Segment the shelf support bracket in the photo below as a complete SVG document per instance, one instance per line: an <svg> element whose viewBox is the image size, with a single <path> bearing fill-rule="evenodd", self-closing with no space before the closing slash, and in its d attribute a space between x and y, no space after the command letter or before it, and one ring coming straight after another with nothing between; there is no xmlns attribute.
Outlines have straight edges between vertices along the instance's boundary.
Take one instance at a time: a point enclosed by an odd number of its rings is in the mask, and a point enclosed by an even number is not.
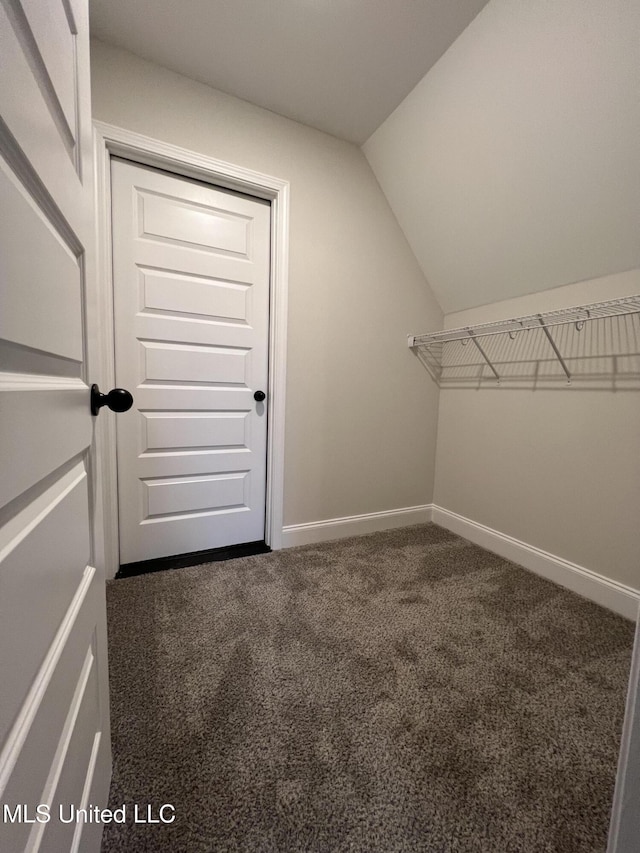
<svg viewBox="0 0 640 853"><path fill-rule="evenodd" d="M542 315L538 315L538 319L541 326L558 360L559 361L566 376L568 384L571 384L571 375L563 358L546 324Z"/></svg>
<svg viewBox="0 0 640 853"><path fill-rule="evenodd" d="M467 331L470 337L477 348L481 354L483 358L493 373L498 383L500 382L500 377L484 350L478 341L473 331L469 327Z"/></svg>

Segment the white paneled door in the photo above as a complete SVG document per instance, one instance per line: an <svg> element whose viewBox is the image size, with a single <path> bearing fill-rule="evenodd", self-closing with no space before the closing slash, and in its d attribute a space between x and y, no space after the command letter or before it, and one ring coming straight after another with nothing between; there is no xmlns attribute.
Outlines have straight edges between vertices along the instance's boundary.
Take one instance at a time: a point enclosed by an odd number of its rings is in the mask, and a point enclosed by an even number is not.
<svg viewBox="0 0 640 853"><path fill-rule="evenodd" d="M106 806L110 761L106 676L104 580L96 566L94 539L100 539L100 528L94 516L95 484L92 476L94 427L89 398L87 305L93 296L87 281L87 254L94 240L87 10L85 0L2 0L0 12L0 446L0 851L98 851L101 824L60 820L60 811Z"/></svg>
<svg viewBox="0 0 640 853"><path fill-rule="evenodd" d="M117 421L118 494L121 565L265 539L265 507L267 428L266 401L256 399L267 393L268 359L270 220L269 203L121 160L112 159L112 212L116 383L135 394L135 415Z"/></svg>

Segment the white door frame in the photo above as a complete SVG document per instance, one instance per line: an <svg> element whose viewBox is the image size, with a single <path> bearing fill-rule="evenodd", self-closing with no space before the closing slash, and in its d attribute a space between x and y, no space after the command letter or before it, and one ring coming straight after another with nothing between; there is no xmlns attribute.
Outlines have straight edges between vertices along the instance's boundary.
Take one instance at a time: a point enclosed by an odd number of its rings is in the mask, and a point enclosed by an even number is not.
<svg viewBox="0 0 640 853"><path fill-rule="evenodd" d="M111 205L111 157L116 156L259 198L271 201L271 230L268 413L265 542L274 550L282 548L284 472L284 455L289 219L289 182L237 166L102 122L93 121L96 187L97 273L100 326L101 378L105 392L115 386ZM115 430L114 419L107 419L98 446L98 464L102 475L105 529L105 560L107 577L114 577L119 565L118 513Z"/></svg>

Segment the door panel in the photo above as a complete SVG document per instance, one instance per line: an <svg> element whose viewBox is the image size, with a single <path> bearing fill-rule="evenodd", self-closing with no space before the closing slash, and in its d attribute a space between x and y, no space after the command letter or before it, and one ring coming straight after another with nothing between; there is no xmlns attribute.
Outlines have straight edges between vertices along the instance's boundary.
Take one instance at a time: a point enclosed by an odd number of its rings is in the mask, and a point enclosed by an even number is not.
<svg viewBox="0 0 640 853"><path fill-rule="evenodd" d="M61 136L70 140L73 146L77 141L77 117L76 102L78 94L75 55L75 39L77 31L71 8L63 2L43 3L39 0L22 0L21 4L33 38L32 60L41 59L43 72L41 76L46 81L52 110L58 115Z"/></svg>
<svg viewBox="0 0 640 853"><path fill-rule="evenodd" d="M214 474L227 474L234 471L245 471L250 463L251 453L248 449L230 449L226 447L218 448L209 446L203 450L189 450L171 451L160 454L142 454L139 460L138 470L141 482L149 482L156 478L158 469L161 464L164 477L174 478L182 476L196 476L207 470L206 476Z"/></svg>
<svg viewBox="0 0 640 853"><path fill-rule="evenodd" d="M142 480L146 488L147 518L174 515L181 513L207 512L212 513L219 511L246 507L246 499L248 471L240 471L229 474L218 474L194 477L179 477L168 479Z"/></svg>
<svg viewBox="0 0 640 853"><path fill-rule="evenodd" d="M0 606L0 802L12 811L20 804L32 818L37 804L50 805L63 798L78 807L106 804L110 771L104 581L97 568L92 535L100 526L94 515L94 425L89 406L86 321L87 257L94 240L89 92L88 15L85 1L5 0L0 6L0 163L2 296L0 310ZM44 849L98 851L100 830L74 825L71 837L54 811L48 826L8 820L0 822L0 849L15 851Z"/></svg>
<svg viewBox="0 0 640 853"><path fill-rule="evenodd" d="M0 216L0 255L3 259L3 275L15 285L3 293L0 317L0 335L3 339L69 359L79 364L82 360L82 319L79 298L82 275L78 259L55 230L24 187L17 179L4 159L0 157L0 195L4 209L11 210L11 216ZM16 253L13 249L25 240L26 234L39 247L37 252ZM52 323L47 319L59 315L60 322Z"/></svg>
<svg viewBox="0 0 640 853"><path fill-rule="evenodd" d="M29 736L22 748L2 800L9 804L23 803L40 804L43 791L56 790L56 777L64 768L65 746L76 714L78 699L85 694L87 660L91 665L93 679L99 678L95 653L97 638L86 615L91 609L91 602L81 610L76 625L76 642L65 645L48 687L39 704L29 731ZM38 849L33 836L38 829L27 824L5 824L3 838L6 850ZM86 781L94 755L93 748L73 764ZM82 803L82 796L76 795L66 802ZM43 847L43 851L70 849L65 847L53 848ZM100 687L94 682L94 688L100 697ZM59 732L59 737L52 738L51 731ZM33 846L27 844L30 835Z"/></svg>
<svg viewBox="0 0 640 853"><path fill-rule="evenodd" d="M167 271L159 271L140 269L142 298L141 297L142 310L153 313L165 312L176 317L192 317L208 322L232 321L238 323L248 323L250 287L242 284L221 281L207 277L180 275Z"/></svg>
<svg viewBox="0 0 640 853"><path fill-rule="evenodd" d="M238 255L247 259L249 250L249 232L252 221L251 217L217 209L210 203L200 203L173 196L164 196L147 192L139 192L137 196L138 200L138 232L140 236L184 246L190 249L196 248Z"/></svg>
<svg viewBox="0 0 640 853"><path fill-rule="evenodd" d="M4 555L2 566L2 595L0 599L0 646L5 652L0 661L0 683L4 686L0 729L6 731L16 718L81 580L90 557L87 480L83 464L79 463L16 516L2 530L1 548ZM24 615L31 611L39 616L25 633ZM20 667L13 665L18 658Z"/></svg>
<svg viewBox="0 0 640 853"><path fill-rule="evenodd" d="M78 72L76 83L77 99L81 107L75 139L69 138L61 127L56 95L47 70L19 0L8 0L0 6L0 80L0 113L4 125L2 151L33 195L37 196L52 222L77 253L81 253L92 238L93 218L91 209L87 207L91 189L87 179L91 174L89 79L88 48L85 3L81 4L80 34L74 39ZM54 49L66 50L63 46L54 45Z"/></svg>
<svg viewBox="0 0 640 853"><path fill-rule="evenodd" d="M264 539L266 475L266 406L254 402L254 391L267 389L270 209L268 204L116 159L112 163L114 258L114 292L117 384L134 389L137 415L117 422L121 564Z"/></svg>
<svg viewBox="0 0 640 853"><path fill-rule="evenodd" d="M43 489L45 479L63 466L89 446L92 438L91 423L86 417L87 401L87 388L83 380L3 372L0 376L0 445L3 449L2 462L3 476L0 480L0 501L3 506L18 498L29 488ZM46 422L42 417L46 412ZM69 417L75 413L79 417Z"/></svg>
<svg viewBox="0 0 640 853"><path fill-rule="evenodd" d="M187 384L204 383L210 385L221 384L226 386L239 385L246 387L250 351L245 349L203 345L170 344L141 340L140 344L142 349L143 368L142 373L142 384L157 383L178 382L183 385Z"/></svg>
<svg viewBox="0 0 640 853"><path fill-rule="evenodd" d="M140 413L143 420L142 427L144 431L142 444L144 453L183 449L200 450L211 446L221 449L247 449L247 417L250 412L233 412L154 412Z"/></svg>
<svg viewBox="0 0 640 853"><path fill-rule="evenodd" d="M55 794L52 805L53 814L59 815L61 809L67 820L70 814L70 804L82 802L88 768L90 764L96 738L93 722L98 712L99 698L97 664L92 643L87 650L82 668L73 695L58 748L59 760L55 763L60 769L59 775L55 780ZM77 832L81 827L72 823L66 823L56 820L37 828L34 834L42 832L42 849L54 851L70 849ZM54 779L50 778L47 782L52 783Z"/></svg>
<svg viewBox="0 0 640 853"><path fill-rule="evenodd" d="M159 248L162 252L162 266L158 271L162 273L197 276L227 283L253 285L252 276L255 272L252 261L248 264L246 258L235 257L222 251L216 253L205 251L186 245L177 245L164 241L139 238L136 241L136 267L152 269L157 265ZM215 274L211 274L213 255L215 259Z"/></svg>

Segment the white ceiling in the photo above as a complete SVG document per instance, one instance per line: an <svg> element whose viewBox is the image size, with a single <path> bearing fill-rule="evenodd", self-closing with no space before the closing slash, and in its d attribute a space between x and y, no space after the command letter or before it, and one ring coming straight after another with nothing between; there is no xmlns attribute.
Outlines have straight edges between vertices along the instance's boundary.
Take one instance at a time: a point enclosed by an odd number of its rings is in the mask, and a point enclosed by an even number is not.
<svg viewBox="0 0 640 853"><path fill-rule="evenodd" d="M279 114L361 145L399 104L480 11L488 0L258 0L90 0L92 35L126 49L146 59Z"/></svg>

